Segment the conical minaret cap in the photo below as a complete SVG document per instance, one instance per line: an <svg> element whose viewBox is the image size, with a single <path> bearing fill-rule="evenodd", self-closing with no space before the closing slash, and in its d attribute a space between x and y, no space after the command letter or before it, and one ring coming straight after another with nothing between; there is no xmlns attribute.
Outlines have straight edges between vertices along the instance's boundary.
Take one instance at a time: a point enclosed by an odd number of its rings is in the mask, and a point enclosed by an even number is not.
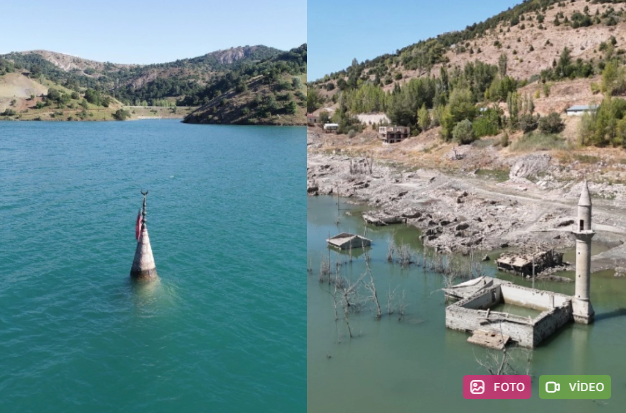
<svg viewBox="0 0 626 413"><path fill-rule="evenodd" d="M157 277L156 266L154 260L146 223L146 197L147 193L141 193L144 195L141 216L141 224L140 233L133 262L130 273L130 276L136 279L156 279Z"/></svg>
<svg viewBox="0 0 626 413"><path fill-rule="evenodd" d="M581 194L579 201L578 206L591 206L591 200L587 183L586 179L583 183L583 186Z"/></svg>

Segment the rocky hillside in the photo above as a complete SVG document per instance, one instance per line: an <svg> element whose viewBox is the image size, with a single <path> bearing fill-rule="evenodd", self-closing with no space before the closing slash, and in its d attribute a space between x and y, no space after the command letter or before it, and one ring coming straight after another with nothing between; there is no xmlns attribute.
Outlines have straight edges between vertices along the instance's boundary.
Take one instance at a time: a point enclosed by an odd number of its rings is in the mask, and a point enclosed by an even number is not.
<svg viewBox="0 0 626 413"><path fill-rule="evenodd" d="M36 78L41 76L71 89L89 88L104 91L126 104L147 105L157 104L156 101L169 101L173 103L178 99L194 94L210 83L213 79L247 64L253 65L259 62L278 55L281 51L267 46L244 46L214 52L198 57L160 64L140 65L117 64L108 62L99 62L55 52L40 50L24 52L15 52L0 56L0 61L7 61L20 70L28 72L29 76Z"/></svg>
<svg viewBox="0 0 626 413"><path fill-rule="evenodd" d="M304 125L306 109L306 82L307 44L254 65L231 71L196 94L187 98L183 103L193 104L198 101L204 103L201 107L184 118L184 123L225 124Z"/></svg>
<svg viewBox="0 0 626 413"><path fill-rule="evenodd" d="M357 121L357 115L367 113L384 113L393 124L409 126L413 136L438 127L442 140L465 144L484 137L504 134L507 139L522 131L521 140L542 134L566 139L572 146L626 146L626 63L626 0L569 0L529 0L484 21L467 26L463 31L448 32L403 48L394 53L360 63L356 60L346 69L310 83L307 104L308 111L315 113L328 112L332 121L338 123L340 133L359 132L366 126ZM566 119L565 110L572 105L600 105L596 115Z"/></svg>
<svg viewBox="0 0 626 413"><path fill-rule="evenodd" d="M529 79L540 74L541 70L551 68L565 47L569 48L573 60L596 61L602 57L609 41L614 52L620 55L626 52L626 2L621 0L613 1L583 1L530 0L480 23L473 24L460 31L446 33L400 49L397 53L385 55L357 64L362 80L378 80L385 90L391 90L396 83L403 84L409 79L431 75L437 76L442 66L452 68L456 66L463 67L468 63L478 60L490 64L498 64L499 57L504 53L508 58L507 74L517 79ZM313 83L319 85L333 83L335 87L329 95L334 94L342 79L348 81L352 67L342 71L330 74Z"/></svg>

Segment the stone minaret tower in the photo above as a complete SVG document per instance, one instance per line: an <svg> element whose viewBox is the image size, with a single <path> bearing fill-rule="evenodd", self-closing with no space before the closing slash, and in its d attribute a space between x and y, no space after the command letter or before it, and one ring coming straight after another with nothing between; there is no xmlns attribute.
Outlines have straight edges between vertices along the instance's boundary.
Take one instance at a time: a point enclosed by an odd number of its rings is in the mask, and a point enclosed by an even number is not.
<svg viewBox="0 0 626 413"><path fill-rule="evenodd" d="M592 206L589 192L586 180L583 187L580 199L578 205L578 216L574 233L576 240L576 258L575 293L573 303L573 312L575 322L587 324L592 323L594 319L594 311L590 299L590 272L591 250L591 241L595 233L592 229L591 223L592 211Z"/></svg>
<svg viewBox="0 0 626 413"><path fill-rule="evenodd" d="M130 275L133 279L150 280L157 279L157 273L149 238L146 223L146 198L148 191L144 194L142 190L143 200L143 205L141 215L141 225L139 237L133 262L130 273Z"/></svg>

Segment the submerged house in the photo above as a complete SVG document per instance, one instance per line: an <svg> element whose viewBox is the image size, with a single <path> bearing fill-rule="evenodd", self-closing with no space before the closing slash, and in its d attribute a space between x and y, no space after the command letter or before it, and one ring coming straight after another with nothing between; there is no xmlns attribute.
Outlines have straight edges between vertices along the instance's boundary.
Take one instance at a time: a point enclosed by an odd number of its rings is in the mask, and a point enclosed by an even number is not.
<svg viewBox="0 0 626 413"><path fill-rule="evenodd" d="M504 271L525 276L533 274L533 266L535 267L535 275L547 268L563 265L563 254L550 249L530 254L522 254L506 253L501 255L496 261L498 269Z"/></svg>
<svg viewBox="0 0 626 413"><path fill-rule="evenodd" d="M410 128L405 126L379 126L379 136L382 141L387 144L400 142L403 140L408 138L410 133Z"/></svg>
<svg viewBox="0 0 626 413"><path fill-rule="evenodd" d="M307 124L310 126L314 126L319 123L319 117L318 115L308 114L306 115L307 119Z"/></svg>
<svg viewBox="0 0 626 413"><path fill-rule="evenodd" d="M371 246L371 240L356 234L344 233L339 234L327 240L328 245L342 250L351 249L362 248Z"/></svg>

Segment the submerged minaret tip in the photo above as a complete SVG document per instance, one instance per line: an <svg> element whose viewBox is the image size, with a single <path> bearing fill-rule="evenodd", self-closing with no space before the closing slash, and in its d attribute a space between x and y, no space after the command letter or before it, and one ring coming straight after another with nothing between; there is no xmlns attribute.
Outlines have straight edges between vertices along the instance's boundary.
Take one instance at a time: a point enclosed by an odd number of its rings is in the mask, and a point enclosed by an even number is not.
<svg viewBox="0 0 626 413"><path fill-rule="evenodd" d="M150 280L157 278L157 273L146 224L146 198L148 191L145 192L141 191L143 198L143 205L141 211L141 220L140 224L136 250L130 273L130 276L135 279Z"/></svg>

